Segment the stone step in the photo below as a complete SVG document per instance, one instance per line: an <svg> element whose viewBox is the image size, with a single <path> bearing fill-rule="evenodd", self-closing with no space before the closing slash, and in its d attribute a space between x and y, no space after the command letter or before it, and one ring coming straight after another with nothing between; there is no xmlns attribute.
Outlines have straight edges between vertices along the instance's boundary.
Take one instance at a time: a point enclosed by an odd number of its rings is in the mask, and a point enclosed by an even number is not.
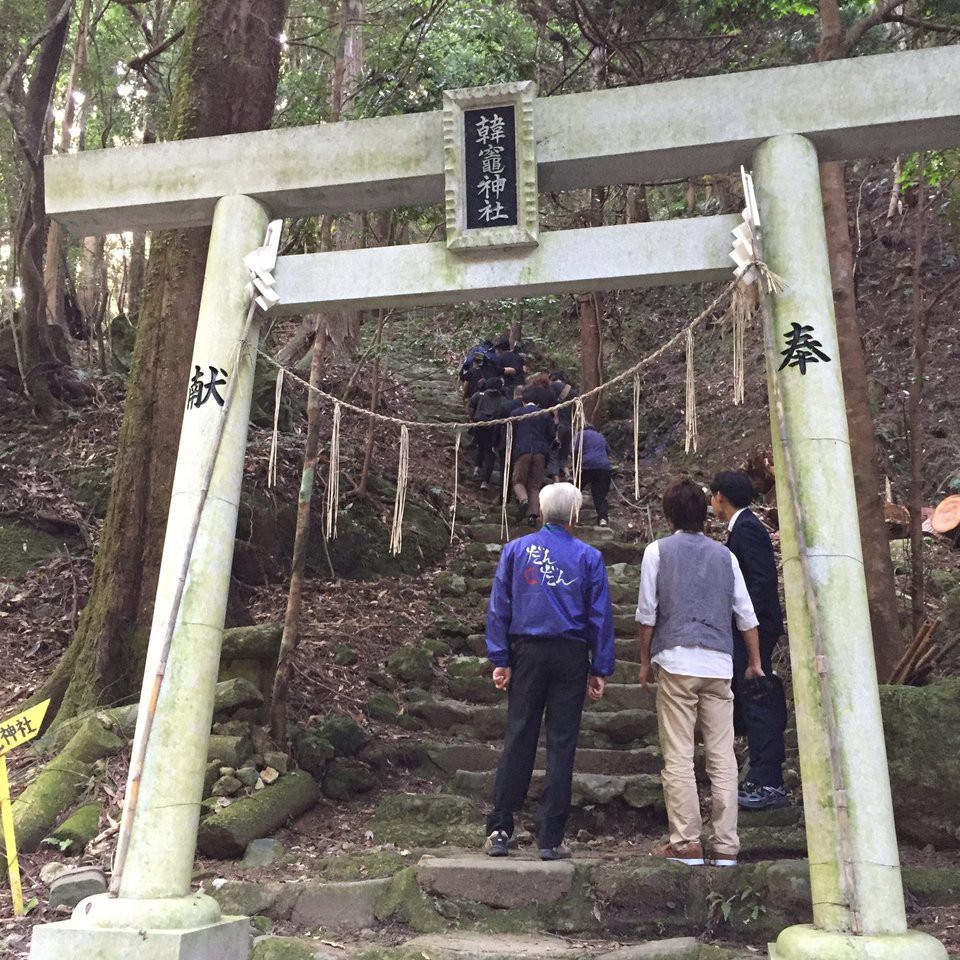
<svg viewBox="0 0 960 960"><path fill-rule="evenodd" d="M517 934L483 933L455 931L449 933L421 935L403 944L404 956L442 960L581 960L598 956L598 948L573 945L567 940L547 935L534 936ZM686 960L678 956L669 960Z"/></svg>
<svg viewBox="0 0 960 960"><path fill-rule="evenodd" d="M626 563L633 565L640 565L645 544L641 542L625 542L612 528L588 527L579 527L576 532L579 539L596 547L603 556L605 563L610 564ZM501 529L499 523L470 523L465 530L466 536L478 543L497 544L501 543ZM509 529L509 540L531 533L531 528L511 522Z"/></svg>
<svg viewBox="0 0 960 960"><path fill-rule="evenodd" d="M477 666L467 674L448 675L447 684L451 698L473 703L494 703L503 696L493 686L490 676L492 667L486 659L479 657L457 657L457 668L461 668L465 660L473 661ZM616 659L614 673L607 679L611 685L637 685L639 680L639 663L634 660L624 660Z"/></svg>
<svg viewBox="0 0 960 960"><path fill-rule="evenodd" d="M811 921L809 870L806 860L780 857L757 862L743 861L735 868L688 867L644 854L649 838L638 837L641 846L588 846L573 841L574 859L544 864L529 847L498 860L461 848L437 851L438 857L421 856L412 867L399 857L383 879L357 882L332 882L313 879L316 866L304 850L297 855L304 874L293 884L250 873L243 879L211 879L202 890L217 900L225 914L268 917L289 929L355 932L358 928L396 933L398 922L422 935L397 951L384 951L384 957L427 957L437 960L502 960L525 959L665 960L727 960L756 953L786 925ZM902 869L905 894L921 908L954 904L960 884L960 868L953 866ZM322 860L326 870L341 875L354 875L359 862L356 853ZM716 939L740 942L736 953L705 945L702 952L676 938ZM656 939L660 954L637 943L643 937ZM722 926L718 926L718 904L724 905ZM550 937L546 931L563 932L565 940ZM454 799L435 795L434 801ZM770 830L771 837L787 832Z"/></svg>
<svg viewBox="0 0 960 960"><path fill-rule="evenodd" d="M605 806L619 801L636 810L665 811L663 796L659 775L641 773L619 776L576 772L573 777L572 807ZM448 786L449 791L458 795L490 803L493 798L496 770L472 771L458 770ZM541 796L545 781L545 770L534 770L527 799L533 802Z"/></svg>
<svg viewBox="0 0 960 960"><path fill-rule="evenodd" d="M616 659L635 663L639 662L640 649L636 633L636 621L630 620L633 630L625 631L620 631L620 635L615 638L615 653ZM470 633L465 639L464 643L474 656L486 659L486 644L485 633Z"/></svg>
<svg viewBox="0 0 960 960"><path fill-rule="evenodd" d="M574 768L577 773L621 776L641 773L658 774L661 766L660 752L655 746L626 750L585 748L577 749ZM428 748L428 755L432 763L445 773L451 776L462 770L480 772L496 770L501 754L501 748L479 744L437 744ZM543 770L546 760L545 751L542 747L537 754L537 767Z"/></svg>
<svg viewBox="0 0 960 960"><path fill-rule="evenodd" d="M430 728L441 731L450 737L484 741L497 740L504 735L506 716L506 705L477 705L449 699L427 697L407 705L407 713L424 720ZM586 747L608 747L614 745L626 745L645 740L655 743L657 731L656 714L650 710L633 708L606 712L588 710L583 714L579 744Z"/></svg>
<svg viewBox="0 0 960 960"><path fill-rule="evenodd" d="M467 562L450 571L457 576L462 577L466 592L475 594L486 600L489 595L496 569L496 564L481 562ZM633 618L636 610L639 578L625 582L610 580L609 585L611 600L617 614L630 616L629 624L624 632L629 635L636 633L636 624Z"/></svg>
<svg viewBox="0 0 960 960"><path fill-rule="evenodd" d="M471 899L495 908L517 908L558 903L569 894L574 880L575 868L570 861L545 862L512 858L479 858L474 856L449 858L424 857L416 867L417 879L421 888L430 895L451 899Z"/></svg>

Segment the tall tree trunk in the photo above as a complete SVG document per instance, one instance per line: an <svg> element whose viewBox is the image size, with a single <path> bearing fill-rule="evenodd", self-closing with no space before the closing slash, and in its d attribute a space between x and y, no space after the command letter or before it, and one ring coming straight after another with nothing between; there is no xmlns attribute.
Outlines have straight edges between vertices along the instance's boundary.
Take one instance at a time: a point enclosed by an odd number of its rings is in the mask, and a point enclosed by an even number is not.
<svg viewBox="0 0 960 960"><path fill-rule="evenodd" d="M856 305L853 254L851 245L843 163L834 162L821 165L821 185L846 407L865 572L878 677L883 681L889 677L903 652L895 584L883 512L874 425L870 413L866 363ZM847 44L836 0L822 0L820 7L821 29L820 60L840 59L847 54Z"/></svg>
<svg viewBox="0 0 960 960"><path fill-rule="evenodd" d="M364 0L342 0L340 15L340 29L336 48L331 88L331 122L355 117L357 112L355 101L364 67L363 23L364 19ZM342 358L349 356L359 337L361 317L360 311L342 311L337 313L325 313L321 316L326 319L326 352L333 357ZM339 218L333 236L333 248L338 250L355 249L363 246L363 216L355 213L346 218Z"/></svg>
<svg viewBox="0 0 960 960"><path fill-rule="evenodd" d="M602 303L599 293L583 294L577 297L580 328L580 347L581 363L580 394L582 395L599 386L602 376L602 346L601 333ZM587 420L596 423L600 418L600 394L584 400L584 412Z"/></svg>
<svg viewBox="0 0 960 960"><path fill-rule="evenodd" d="M24 388L33 401L35 413L45 419L52 418L57 405L54 393L63 363L56 355L47 322L46 297L43 274L43 264L46 247L47 221L45 209L43 157L49 142L47 138L49 107L67 34L72 3L64 0L46 0L48 28L37 52L30 75L28 89L24 97L10 89L0 91L0 101L14 129L24 160L23 202L19 212L14 236L15 258L23 290L23 304L21 314ZM14 85L21 83L22 75L18 74L11 79Z"/></svg>
<svg viewBox="0 0 960 960"><path fill-rule="evenodd" d="M580 390L581 396L602 383L603 370L602 339L603 299L600 293L591 294L577 297L580 328L580 355L581 365ZM594 90L604 89L606 81L606 50L595 44L590 51L590 87ZM592 227L601 226L603 222L603 209L606 195L604 188L595 188L590 192L589 204L584 219L584 225ZM584 412L587 420L596 423L601 419L602 394L598 394L584 401Z"/></svg>
<svg viewBox="0 0 960 960"><path fill-rule="evenodd" d="M110 503L95 564L91 594L73 641L39 697L53 697L57 723L84 709L131 695L140 684L151 619L195 329L209 233L207 229L159 232L154 238L114 470ZM169 128L171 140L251 131L267 127L273 115L280 51L276 38L283 25L287 0L262 0L256 5L228 0L193 0L188 19L190 29L184 45L186 59L177 85Z"/></svg>
<svg viewBox="0 0 960 960"><path fill-rule="evenodd" d="M79 110L74 95L77 91L78 81L87 63L90 19L90 0L83 0L80 11L72 66L65 93L64 113L59 142L59 153L64 154L69 151L73 137L73 126L82 126L86 113L81 102ZM68 336L70 332L67 327L64 309L64 276L65 264L62 251L67 237L59 222L53 221L49 225L44 266L44 281L47 306L47 322L61 325Z"/></svg>
<svg viewBox="0 0 960 960"><path fill-rule="evenodd" d="M133 235L130 250L127 280L127 298L125 314L135 327L142 307L146 275L147 253L147 233L137 231ZM144 102L144 118L143 145L155 143L157 139L157 130L155 113L159 89L157 83L151 83L148 87L147 95ZM167 27L167 18L169 11L162 3L157 3L154 13L154 35L157 39L164 37Z"/></svg>
<svg viewBox="0 0 960 960"><path fill-rule="evenodd" d="M821 182L842 373L866 583L870 606L871 624L878 675L883 680L888 679L903 653L894 575L883 511L883 489L878 473L874 423L870 411L866 363L856 305L852 248L849 231L843 162L821 164Z"/></svg>
<svg viewBox="0 0 960 960"><path fill-rule="evenodd" d="M313 493L319 453L319 443L322 406L318 392L321 380L322 363L325 341L319 326L313 342L307 407L308 419L301 483L299 490L296 529L290 581L281 643L270 701L270 718L271 734L276 742L283 744L287 737L287 710L289 685L292 672L292 658L298 645L304 576L309 545Z"/></svg>

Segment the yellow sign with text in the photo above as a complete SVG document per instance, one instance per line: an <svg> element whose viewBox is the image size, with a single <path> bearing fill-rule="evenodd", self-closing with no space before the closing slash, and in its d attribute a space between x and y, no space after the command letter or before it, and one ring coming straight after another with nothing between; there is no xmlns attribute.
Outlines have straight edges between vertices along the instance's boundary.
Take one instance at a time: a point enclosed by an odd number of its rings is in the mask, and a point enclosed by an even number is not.
<svg viewBox="0 0 960 960"><path fill-rule="evenodd" d="M16 916L22 915L24 910L11 801L5 754L11 750L24 744L38 735L42 721L50 702L47 700L14 716L0 722L0 812L11 892Z"/></svg>
<svg viewBox="0 0 960 960"><path fill-rule="evenodd" d="M36 737L50 701L46 700L14 716L0 722L0 756Z"/></svg>

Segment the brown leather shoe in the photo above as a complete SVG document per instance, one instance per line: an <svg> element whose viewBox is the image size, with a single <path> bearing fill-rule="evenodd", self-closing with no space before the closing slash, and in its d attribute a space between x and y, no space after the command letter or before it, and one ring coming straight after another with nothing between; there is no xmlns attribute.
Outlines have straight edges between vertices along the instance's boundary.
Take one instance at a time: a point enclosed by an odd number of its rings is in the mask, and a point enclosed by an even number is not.
<svg viewBox="0 0 960 960"><path fill-rule="evenodd" d="M678 844L669 844L651 851L651 855L664 858L690 866L701 866L705 864L702 843L694 841Z"/></svg>
<svg viewBox="0 0 960 960"><path fill-rule="evenodd" d="M705 854L706 865L718 867L733 867L737 866L738 862L736 853L731 853L708 848Z"/></svg>

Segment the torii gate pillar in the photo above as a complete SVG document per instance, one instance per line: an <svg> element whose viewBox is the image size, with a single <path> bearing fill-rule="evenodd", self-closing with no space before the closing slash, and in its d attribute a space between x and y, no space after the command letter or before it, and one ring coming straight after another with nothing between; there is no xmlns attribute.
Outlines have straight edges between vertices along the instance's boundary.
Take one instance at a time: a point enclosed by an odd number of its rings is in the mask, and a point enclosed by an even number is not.
<svg viewBox="0 0 960 960"><path fill-rule="evenodd" d="M134 744L134 755L145 733L143 724L204 479L220 418L228 417L186 575L163 686L160 692L143 769L137 813L131 823L125 818L120 831L129 830L130 842L117 897L104 894L81 900L70 919L34 928L30 960L247 960L250 927L246 918L222 917L218 903L211 897L190 890L240 495L253 384L257 325L249 333L249 350L238 350L248 310L244 256L262 244L269 216L262 204L246 195L220 198L214 212L192 362L199 371L182 427ZM218 401L227 379L236 377L229 408Z"/></svg>
<svg viewBox="0 0 960 960"><path fill-rule="evenodd" d="M816 151L810 140L796 134L766 140L754 154L754 173L767 265L788 281L784 292L772 298L765 336L791 660L801 765L814 924L786 928L771 947L772 960L946 960L946 949L932 936L907 929L859 533ZM799 326L819 343L821 356L791 367L786 351ZM782 400L783 434L778 429L777 392ZM806 590L801 562L807 566L812 589ZM814 644L814 619L823 645Z"/></svg>

